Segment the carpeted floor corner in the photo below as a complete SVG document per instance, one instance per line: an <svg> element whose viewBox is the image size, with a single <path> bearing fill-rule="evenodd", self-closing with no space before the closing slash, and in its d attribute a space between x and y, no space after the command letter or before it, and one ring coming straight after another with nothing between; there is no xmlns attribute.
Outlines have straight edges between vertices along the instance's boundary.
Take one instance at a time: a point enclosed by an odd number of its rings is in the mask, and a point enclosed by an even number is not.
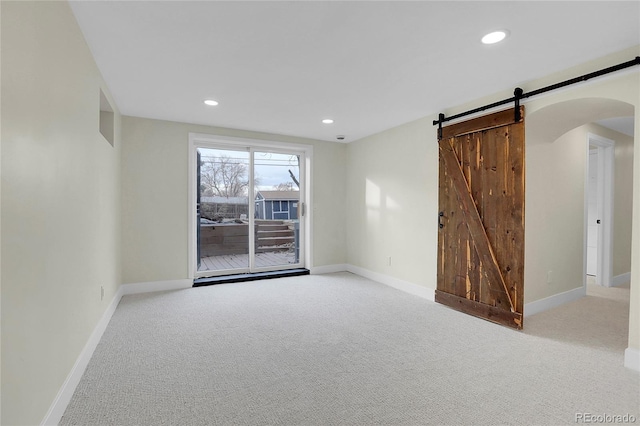
<svg viewBox="0 0 640 426"><path fill-rule="evenodd" d="M589 296L563 307L526 318L523 333L468 316L349 273L284 278L123 297L63 417L61 425L545 425L575 424L577 413L633 415L640 422L640 374L622 367L627 333L624 294L621 299ZM626 306L628 319L628 288Z"/></svg>

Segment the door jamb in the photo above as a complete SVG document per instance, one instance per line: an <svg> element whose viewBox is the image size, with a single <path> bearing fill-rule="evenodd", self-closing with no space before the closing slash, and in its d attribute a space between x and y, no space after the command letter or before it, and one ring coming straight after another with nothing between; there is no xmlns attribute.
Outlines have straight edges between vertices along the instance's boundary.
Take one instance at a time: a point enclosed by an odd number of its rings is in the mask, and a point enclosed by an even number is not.
<svg viewBox="0 0 640 426"><path fill-rule="evenodd" d="M587 139L585 177L584 218L583 259L583 283L586 288L588 213L589 146L595 146L598 151L598 186L599 210L598 215L601 220L601 225L598 229L598 249L596 283L601 286L610 287L612 282L612 261L613 213L615 141L592 133L587 133Z"/></svg>

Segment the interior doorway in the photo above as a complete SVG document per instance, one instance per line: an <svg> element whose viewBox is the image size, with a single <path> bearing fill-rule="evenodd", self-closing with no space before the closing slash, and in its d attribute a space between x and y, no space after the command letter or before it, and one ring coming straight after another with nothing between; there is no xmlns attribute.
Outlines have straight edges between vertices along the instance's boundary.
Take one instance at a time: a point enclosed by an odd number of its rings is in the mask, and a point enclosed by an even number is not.
<svg viewBox="0 0 640 426"><path fill-rule="evenodd" d="M614 154L614 141L594 134L588 133L587 156L585 210L585 272L588 279L594 280L597 285L608 287L611 286L612 276L612 261L613 205L613 172L615 159Z"/></svg>
<svg viewBox="0 0 640 426"><path fill-rule="evenodd" d="M601 203L599 179L598 178L598 151L596 147L589 146L587 202L588 206L586 215L587 219L587 259L586 272L587 276L596 278L597 272L597 259L599 244L598 231L600 222L598 214L602 207Z"/></svg>
<svg viewBox="0 0 640 426"><path fill-rule="evenodd" d="M635 291L638 282L629 282L629 271L633 264L631 256L631 235L633 191L633 164L638 145L634 137L633 121L637 114L633 105L613 98L575 98L543 105L537 108L534 101L529 106L527 136L530 143L527 152L528 170L537 170L528 181L528 206L537 205L537 215L527 215L528 230L534 229L528 235L527 289L536 291L535 298L530 295L530 305L540 311L569 304L580 299L597 303L586 309L584 315L595 320L595 328L584 322L585 342L595 346L608 346L610 341L598 341L596 329L606 326L608 331L602 335L614 337L619 344L617 353L625 352L625 366L637 369L636 353L633 348L624 349L634 329L629 317L629 297L621 298L622 304L612 310L624 316L614 326L600 305L608 298L598 297L586 297L618 290ZM615 174L615 192L609 191L610 200L601 217L601 232L608 235L608 243L597 243L601 246L608 244L601 268L607 270L600 272L601 285L590 285L587 273L588 180L589 146L597 147L604 156L597 158L602 168L607 164L611 183L603 186L612 188ZM630 127L600 123L608 117L631 117ZM575 341L575 328L566 338ZM612 209L615 214L615 235L612 231L614 223ZM604 161L607 156L615 159L615 168L612 160ZM553 281L548 277L553 266ZM557 311L566 316L563 306ZM562 176L559 172L574 170ZM607 136L610 140L589 133ZM546 248L554 255L547 256ZM582 221L574 222L582 215Z"/></svg>

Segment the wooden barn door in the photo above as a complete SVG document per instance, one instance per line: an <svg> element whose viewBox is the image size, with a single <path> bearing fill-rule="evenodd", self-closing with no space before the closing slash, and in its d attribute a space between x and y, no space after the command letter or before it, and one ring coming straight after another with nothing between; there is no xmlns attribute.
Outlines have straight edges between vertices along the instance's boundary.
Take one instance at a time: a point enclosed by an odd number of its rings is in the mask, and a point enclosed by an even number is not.
<svg viewBox="0 0 640 426"><path fill-rule="evenodd" d="M438 279L435 300L460 311L518 329L523 328L524 230L524 119L515 122L513 109L443 127L439 147L439 202ZM521 118L525 107L521 107Z"/></svg>

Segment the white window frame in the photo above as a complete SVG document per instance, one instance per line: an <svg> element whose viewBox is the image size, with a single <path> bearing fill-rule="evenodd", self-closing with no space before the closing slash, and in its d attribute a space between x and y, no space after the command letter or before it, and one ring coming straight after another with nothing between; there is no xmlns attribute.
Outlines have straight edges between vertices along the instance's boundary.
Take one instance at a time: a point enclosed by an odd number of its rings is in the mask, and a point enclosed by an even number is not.
<svg viewBox="0 0 640 426"><path fill-rule="evenodd" d="M189 133L188 154L188 252L188 263L189 279L205 276L223 275L229 273L237 273L242 270L197 272L196 204L197 194L196 160L198 148L245 150L246 148L250 153L250 181L253 182L253 151L264 151L300 155L300 173L304 177L303 186L300 190L300 202L304 203L304 216L300 215L300 249L300 267L311 268L313 255L312 246L313 237L312 228L313 215L311 178L313 162L313 145L295 144L278 141L243 138L197 133ZM254 264L254 256L249 256L250 260L248 269L252 272L261 272L282 269L282 266L267 268L256 268ZM255 199L248 203L250 217L255 218ZM249 237L249 243L251 247L255 246L255 237L251 231Z"/></svg>
<svg viewBox="0 0 640 426"><path fill-rule="evenodd" d="M272 201L272 220L276 220L275 215L276 213L280 214L285 213L287 213L287 218L281 220L290 220L290 211L288 207L286 210L282 210L282 203L283 201L287 201L287 207L289 204L289 200L270 200ZM276 211L274 208L274 202L276 201L279 203L279 210Z"/></svg>

